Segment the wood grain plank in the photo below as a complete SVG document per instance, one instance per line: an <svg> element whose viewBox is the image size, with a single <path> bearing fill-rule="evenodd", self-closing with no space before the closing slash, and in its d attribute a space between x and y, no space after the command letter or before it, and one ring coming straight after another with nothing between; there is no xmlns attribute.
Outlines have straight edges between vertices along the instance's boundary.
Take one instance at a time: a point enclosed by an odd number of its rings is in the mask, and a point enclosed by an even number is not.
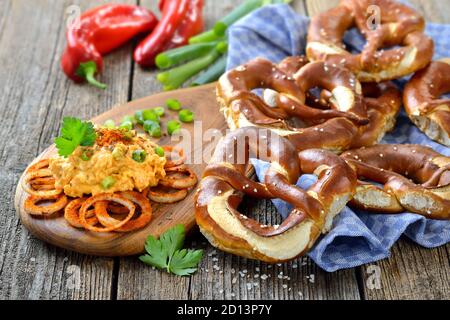
<svg viewBox="0 0 450 320"><path fill-rule="evenodd" d="M73 115L89 118L109 109L112 104L127 101L130 70L130 48L125 48L110 55L105 59L105 71L99 79L109 84L108 90L102 91L83 85L74 85L60 70L60 57L65 44L66 9L71 5L77 5L83 10L109 1L68 0L64 1L40 0L31 5L28 0L1 1L0 8L0 22L3 27L0 33L0 86L2 94L0 98L0 116L2 120L0 148L0 187L5 199L1 206L0 244L0 299L106 299L111 298L113 260L76 254L47 245L33 238L19 223L12 204L13 191L19 176L29 162L51 143L58 132L61 118L66 115Z"/></svg>
<svg viewBox="0 0 450 320"><path fill-rule="evenodd" d="M390 258L378 262L374 264L366 265L356 269L361 282L363 297L367 299L446 299L450 298L449 281L449 264L448 245L433 249L425 249L402 237L392 248ZM416 9L423 14L427 21L438 22L449 22L447 11L450 3L441 1L413 0L413 4ZM317 0L307 0L307 8L310 15L319 13L335 5L339 1ZM375 286L374 277L379 273L381 287Z"/></svg>

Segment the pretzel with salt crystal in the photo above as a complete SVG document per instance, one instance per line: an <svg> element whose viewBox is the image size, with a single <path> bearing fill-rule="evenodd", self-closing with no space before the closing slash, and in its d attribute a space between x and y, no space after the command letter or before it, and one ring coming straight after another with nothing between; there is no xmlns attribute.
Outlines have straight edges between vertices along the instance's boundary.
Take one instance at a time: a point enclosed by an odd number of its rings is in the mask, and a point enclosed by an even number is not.
<svg viewBox="0 0 450 320"><path fill-rule="evenodd" d="M349 69L356 74L358 79L362 82L377 82L399 78L423 68L432 60L434 45L432 39L423 33L425 23L423 17L411 8L393 0L341 0L339 5L312 18L308 32L306 54L311 61L326 61L330 64L340 65ZM365 37L368 42L360 54L353 54L346 50L342 40L346 31L355 25ZM379 25L375 25L370 22L376 22L379 17Z"/></svg>
<svg viewBox="0 0 450 320"><path fill-rule="evenodd" d="M217 87L217 97L230 129L249 126L253 126L269 128L290 140L299 151L314 148L321 148L340 153L349 148L377 143L388 130L392 129L401 103L401 98L397 89L391 84L365 85L363 89L352 73L345 69L328 65L322 62L306 64L304 57L288 57L276 65L265 59L257 58L224 74L219 80ZM322 104L312 102L308 94L310 88L321 86L324 92ZM266 88L263 99L251 91L257 88ZM368 98L363 98L362 94L367 94ZM366 112L366 104L370 109Z"/></svg>
<svg viewBox="0 0 450 320"><path fill-rule="evenodd" d="M426 68L417 72L406 85L403 94L403 100L406 112L413 123L429 137L434 140L440 143L450 147L450 99L439 98L442 94L450 93L450 58L438 61L434 61Z"/></svg>
<svg viewBox="0 0 450 320"><path fill-rule="evenodd" d="M342 209L351 198L356 188L356 176L354 171L338 156L328 151L316 149L307 150L297 153L296 149L290 142L271 131L247 126L231 132L220 141L216 148L211 161L204 172L203 177L195 197L196 219L201 231L211 244L225 251L246 257L273 263L292 259L308 251L322 232L326 232L331 228L332 220ZM280 226L270 226L262 224L238 212L238 207L244 195L261 198L279 198L292 204L294 208ZM261 183L253 181L245 176L251 157L256 157L271 163ZM294 185L302 173L315 173L318 177L318 181L306 191Z"/></svg>
<svg viewBox="0 0 450 320"><path fill-rule="evenodd" d="M375 146L346 151L341 156L351 166L356 170L359 181L356 193L351 203L356 206L367 210L391 213L409 211L417 213L433 219L450 219L450 157L444 156L425 146L406 144L402 145L380 144ZM360 181L364 179L383 184L383 189L368 182Z"/></svg>

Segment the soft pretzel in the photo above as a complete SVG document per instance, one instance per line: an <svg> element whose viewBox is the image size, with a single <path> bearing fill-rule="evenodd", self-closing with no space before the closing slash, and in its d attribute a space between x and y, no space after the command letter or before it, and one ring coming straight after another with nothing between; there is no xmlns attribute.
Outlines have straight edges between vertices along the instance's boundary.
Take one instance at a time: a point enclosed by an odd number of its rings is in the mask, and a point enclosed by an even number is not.
<svg viewBox="0 0 450 320"><path fill-rule="evenodd" d="M304 57L289 57L276 65L265 59L258 58L227 72L219 80L217 87L217 96L230 129L249 126L255 126L269 128L290 140L299 151L314 148L321 148L337 152L363 145L369 145L379 142L386 131L392 129L401 103L399 91L391 84L367 85L363 89L352 73L342 68L321 62L306 64ZM308 94L309 90L318 86L323 87L322 101L315 103ZM264 92L264 100L251 91L257 88L268 88L273 90ZM362 97L363 92L368 94L367 100ZM370 108L367 113L366 104Z"/></svg>
<svg viewBox="0 0 450 320"><path fill-rule="evenodd" d="M412 122L430 138L450 147L450 99L440 99L441 94L450 93L450 59L445 59L441 61L434 61L426 68L417 72L406 85L403 95L403 100L406 111Z"/></svg>
<svg viewBox="0 0 450 320"><path fill-rule="evenodd" d="M356 74L358 79L362 82L376 82L394 79L401 77L423 68L431 61L434 47L433 40L423 33L425 23L423 17L410 7L392 0L341 0L339 5L312 18L308 32L306 54L311 61L326 61L331 64L341 65L349 69ZM346 50L342 41L345 31L355 25L365 37L368 42L360 54L353 54ZM368 20L372 19L371 15L377 12L372 9L376 7L379 11L379 25L373 30ZM384 48L399 46L391 49Z"/></svg>
<svg viewBox="0 0 450 320"><path fill-rule="evenodd" d="M245 127L231 132L220 141L216 148L211 161L205 171L195 198L196 219L201 231L212 244L222 250L246 257L269 262L277 262L289 260L309 250L321 232L329 231L333 219L342 209L351 198L356 186L356 176L354 171L339 157L329 151L314 149L297 153L296 148L287 140L268 130L251 127ZM256 221L239 213L238 207L244 195L262 198L279 198L293 205L293 209L280 226L263 225ZM252 156L272 163L261 183L254 181L244 176ZM313 173L318 175L318 181L306 191L299 188L295 184L302 173Z"/></svg>
<svg viewBox="0 0 450 320"><path fill-rule="evenodd" d="M356 206L364 209L389 213L409 211L417 213L433 219L450 219L450 158L442 155L425 146L408 144L402 145L380 144L375 146L346 151L341 156L356 170L359 181L356 193L351 203ZM368 182L360 181L364 179L383 184L383 189Z"/></svg>

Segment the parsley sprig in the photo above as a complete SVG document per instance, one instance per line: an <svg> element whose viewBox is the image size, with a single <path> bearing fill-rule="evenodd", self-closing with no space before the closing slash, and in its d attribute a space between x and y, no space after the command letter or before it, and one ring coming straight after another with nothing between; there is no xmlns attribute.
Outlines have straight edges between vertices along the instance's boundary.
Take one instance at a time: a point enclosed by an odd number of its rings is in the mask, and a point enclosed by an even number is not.
<svg viewBox="0 0 450 320"><path fill-rule="evenodd" d="M168 230L160 236L159 240L156 240L152 235L148 236L145 246L146 254L139 257L142 262L160 269L166 269L168 273L173 273L180 276L185 276L193 274L197 269L197 267L203 256L203 250L182 249L185 237L185 231L184 226L180 224Z"/></svg>
<svg viewBox="0 0 450 320"><path fill-rule="evenodd" d="M87 121L83 121L77 118L71 117L63 117L63 122L61 130L61 135L55 139L55 143L58 150L58 155L65 157L69 156L78 146L90 146L94 145L96 138L96 134L93 123Z"/></svg>

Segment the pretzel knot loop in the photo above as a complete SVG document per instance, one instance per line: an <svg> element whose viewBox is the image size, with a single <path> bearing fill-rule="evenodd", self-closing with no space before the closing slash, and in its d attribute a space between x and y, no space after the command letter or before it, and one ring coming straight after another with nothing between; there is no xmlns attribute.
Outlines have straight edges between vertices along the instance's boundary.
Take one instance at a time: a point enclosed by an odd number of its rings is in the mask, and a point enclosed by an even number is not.
<svg viewBox="0 0 450 320"><path fill-rule="evenodd" d="M356 147L377 143L383 136L385 132L391 130L395 123L395 118L401 105L401 98L397 89L390 83L361 85L354 75L346 69L323 62L307 63L305 57L289 57L276 64L261 58L257 58L226 73L220 78L217 87L217 97L229 126L232 130L237 128L252 126L269 128L290 140L299 151L314 148L321 148L337 152ZM321 88L320 100L310 93L314 88ZM261 88L266 89L262 98L252 91Z"/></svg>
<svg viewBox="0 0 450 320"><path fill-rule="evenodd" d="M392 145L379 145L347 151L341 155L356 171L359 179L356 193L351 203L357 207L369 210L391 213L409 211L417 213L433 219L450 219L450 157L443 156L430 148L419 145ZM374 181L383 185L383 189L369 182ZM361 181L365 179L370 181Z"/></svg>
<svg viewBox="0 0 450 320"><path fill-rule="evenodd" d="M414 10L407 6L392 0L341 0L339 5L312 18L308 32L306 54L311 61L326 61L332 64L336 64L346 67L356 74L358 79L362 82L376 82L394 79L401 77L425 67L432 59L434 45L432 39L423 33L425 23L423 18ZM355 25L368 41L360 54L353 54L346 50L342 40L346 31ZM371 20L377 22L371 24ZM370 10L374 8L378 10Z"/></svg>
<svg viewBox="0 0 450 320"><path fill-rule="evenodd" d="M440 98L442 94L450 93L450 59L448 58L441 61L434 61L426 68L417 72L410 80L405 87L403 98L405 109L412 122L428 136L432 139L440 143L450 147L450 99Z"/></svg>
<svg viewBox="0 0 450 320"><path fill-rule="evenodd" d="M247 127L233 131L221 140L217 146L211 161L205 171L195 199L196 205L196 219L201 231L212 244L220 249L243 256L270 262L275 262L289 260L307 251L313 244L321 232L326 232L331 228L332 220L342 209L351 198L356 188L356 174L342 159L329 151L313 149L298 153L293 145L287 140L271 131L252 127ZM291 204L293 208L288 217L278 226L261 224L257 221L240 213L237 208L245 195L267 199L279 198ZM249 160L254 157L271 163L265 175L262 183L254 181L244 176L250 166ZM315 173L319 179L306 191L294 185L302 173Z"/></svg>

